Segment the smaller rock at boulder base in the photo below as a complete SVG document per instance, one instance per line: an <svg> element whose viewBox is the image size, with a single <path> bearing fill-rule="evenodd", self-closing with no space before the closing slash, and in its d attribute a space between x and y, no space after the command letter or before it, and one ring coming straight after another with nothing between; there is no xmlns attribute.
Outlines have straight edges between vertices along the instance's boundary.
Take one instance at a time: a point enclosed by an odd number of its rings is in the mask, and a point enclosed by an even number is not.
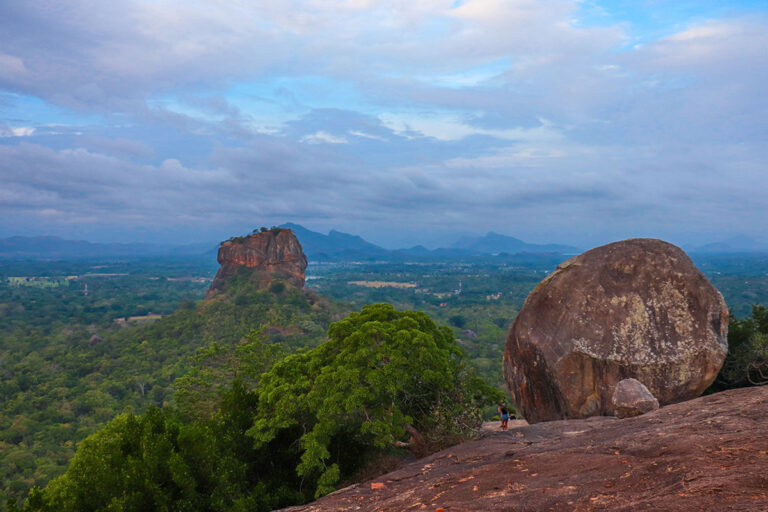
<svg viewBox="0 0 768 512"><path fill-rule="evenodd" d="M628 378L620 381L617 385L612 396L612 403L616 417L627 418L641 415L659 408L659 402L641 382L633 378Z"/></svg>

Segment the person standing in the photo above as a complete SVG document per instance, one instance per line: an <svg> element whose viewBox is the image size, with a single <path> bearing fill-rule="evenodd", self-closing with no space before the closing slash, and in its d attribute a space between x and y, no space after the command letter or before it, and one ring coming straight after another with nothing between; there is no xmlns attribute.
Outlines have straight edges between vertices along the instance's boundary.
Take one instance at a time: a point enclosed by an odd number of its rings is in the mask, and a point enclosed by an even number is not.
<svg viewBox="0 0 768 512"><path fill-rule="evenodd" d="M501 430L506 431L508 427L509 413L508 409L506 408L506 404L499 404L497 409L500 415L501 419Z"/></svg>

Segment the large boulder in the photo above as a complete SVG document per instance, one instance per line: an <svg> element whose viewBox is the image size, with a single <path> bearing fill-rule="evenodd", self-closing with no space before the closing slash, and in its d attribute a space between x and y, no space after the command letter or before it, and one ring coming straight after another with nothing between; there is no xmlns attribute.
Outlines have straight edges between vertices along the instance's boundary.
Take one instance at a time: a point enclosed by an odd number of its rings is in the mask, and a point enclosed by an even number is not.
<svg viewBox="0 0 768 512"><path fill-rule="evenodd" d="M518 410L530 422L614 414L612 396L618 381L634 377L642 382L662 405L688 400L699 396L716 377L727 353L728 312L722 296L693 264L682 250L671 244L655 239L629 239L590 250L563 263L531 292L508 333L504 361L504 375Z"/></svg>
<svg viewBox="0 0 768 512"><path fill-rule="evenodd" d="M267 286L276 279L283 280L298 288L303 288L305 281L305 272L307 265L307 259L298 240L292 230L283 227L256 233L245 237L235 237L221 244L218 251L218 261L221 266L205 297L209 298L226 289L234 277L242 277L250 280L262 287Z"/></svg>

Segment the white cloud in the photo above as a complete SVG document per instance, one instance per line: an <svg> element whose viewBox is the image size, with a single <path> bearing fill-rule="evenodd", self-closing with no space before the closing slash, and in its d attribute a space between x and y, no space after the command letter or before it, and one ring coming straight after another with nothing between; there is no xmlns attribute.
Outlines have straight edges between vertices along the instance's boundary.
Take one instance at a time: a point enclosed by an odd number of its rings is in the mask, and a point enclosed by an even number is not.
<svg viewBox="0 0 768 512"><path fill-rule="evenodd" d="M386 141L387 139L383 137L371 134L356 130L351 130L347 133L354 136L373 140Z"/></svg>
<svg viewBox="0 0 768 512"><path fill-rule="evenodd" d="M60 210L73 219L201 219L213 223L232 215L322 216L329 225L362 210L371 226L393 220L475 226L489 219L522 218L535 230L545 218L553 230L559 221L586 229L609 221L618 227L657 220L667 214L689 228L698 222L721 227L745 216L766 217L768 208L757 192L765 189L766 152L763 135L768 132L768 23L763 16L697 21L668 36L627 48L631 22L604 27L578 27L579 0L468 0L453 8L454 0L354 0L265 2L182 0L117 0L109 2L39 0L35 3L0 4L0 87L9 92L0 101L13 102L16 95L35 96L49 103L101 113L81 125L50 131L20 99L14 116L2 119L0 154L0 207ZM740 194L745 198L728 211L726 202Z"/></svg>
<svg viewBox="0 0 768 512"><path fill-rule="evenodd" d="M521 141L553 144L563 139L562 131L544 119L538 119L539 125L531 128L524 128L518 127L503 129L491 129L479 127L465 122L450 113L442 113L426 116L415 114L382 114L380 118L384 125L400 135L407 136L417 132L423 136L430 137L443 141L458 141L471 136L478 135L487 136L510 141Z"/></svg>
<svg viewBox="0 0 768 512"><path fill-rule="evenodd" d="M299 140L309 144L345 144L349 142L345 137L336 136L329 133L321 130L316 132L312 134L306 135Z"/></svg>
<svg viewBox="0 0 768 512"><path fill-rule="evenodd" d="M15 66L31 70L15 87L63 104L97 107L106 104L112 108L129 99L193 85L222 86L234 80L276 74L314 73L354 79L398 69L405 73L424 73L453 82L459 79L468 86L495 74L482 71L489 62L509 57L519 67L530 61L565 52L572 55L580 49L609 48L616 41L616 34L605 29L576 30L563 20L577 7L572 1L535 2L531 0L474 0L451 10L452 1L344 2L293 1L278 3L247 3L235 0L220 2L135 1L117 0L96 6L84 0L69 1L64 9L54 0L40 0L34 12L19 20L13 11L0 7L0 40L13 48Z"/></svg>
<svg viewBox="0 0 768 512"><path fill-rule="evenodd" d="M30 136L34 134L36 130L34 127L6 127L0 126L0 137L6 138L13 137L26 137Z"/></svg>

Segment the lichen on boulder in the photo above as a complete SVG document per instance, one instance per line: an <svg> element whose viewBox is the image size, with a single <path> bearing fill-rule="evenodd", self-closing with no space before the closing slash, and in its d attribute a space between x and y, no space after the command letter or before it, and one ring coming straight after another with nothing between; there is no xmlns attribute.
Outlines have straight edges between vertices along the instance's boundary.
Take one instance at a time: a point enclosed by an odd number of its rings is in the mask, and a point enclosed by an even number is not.
<svg viewBox="0 0 768 512"><path fill-rule="evenodd" d="M728 312L722 296L679 247L656 239L630 239L592 249L563 263L531 292L508 333L504 361L504 375L518 410L531 422L614 414L612 394L620 380L631 378L639 379L662 405L688 400L699 396L715 378L727 353Z"/></svg>

